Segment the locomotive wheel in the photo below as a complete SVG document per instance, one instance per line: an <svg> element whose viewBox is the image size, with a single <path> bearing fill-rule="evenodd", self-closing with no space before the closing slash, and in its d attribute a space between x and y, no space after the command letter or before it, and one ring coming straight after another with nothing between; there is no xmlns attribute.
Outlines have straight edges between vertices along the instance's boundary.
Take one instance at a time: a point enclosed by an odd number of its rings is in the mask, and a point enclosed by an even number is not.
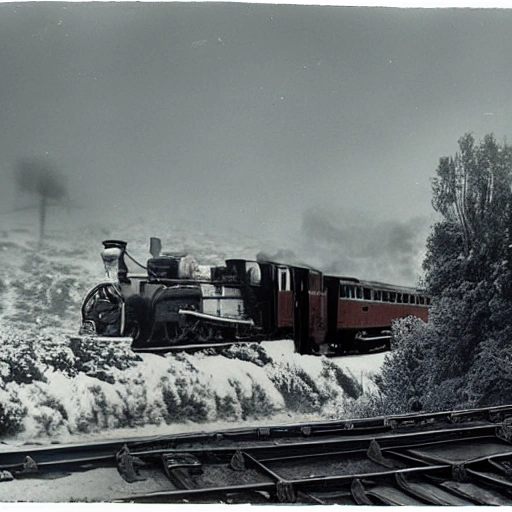
<svg viewBox="0 0 512 512"><path fill-rule="evenodd" d="M215 332L214 328L210 325L204 323L200 323L197 327L196 331L197 335L198 341L203 342L213 341L214 339Z"/></svg>
<svg viewBox="0 0 512 512"><path fill-rule="evenodd" d="M127 299L125 304L126 326L125 331L127 335L133 337L133 344L136 346L140 345L146 342L150 336L151 333L149 317L149 308L148 301L141 296L135 295Z"/></svg>
<svg viewBox="0 0 512 512"><path fill-rule="evenodd" d="M231 339L235 339L240 340L249 339L251 335L251 328L247 326L239 326L235 329L231 329L231 332L229 332L229 338Z"/></svg>
<svg viewBox="0 0 512 512"><path fill-rule="evenodd" d="M189 321L185 321L175 324L175 340L178 342L186 341L190 341L195 339L197 325L201 322L196 322L193 324Z"/></svg>
<svg viewBox="0 0 512 512"><path fill-rule="evenodd" d="M130 330L125 334L128 336L132 337L135 342L140 336L141 332L140 325L138 321L133 321Z"/></svg>

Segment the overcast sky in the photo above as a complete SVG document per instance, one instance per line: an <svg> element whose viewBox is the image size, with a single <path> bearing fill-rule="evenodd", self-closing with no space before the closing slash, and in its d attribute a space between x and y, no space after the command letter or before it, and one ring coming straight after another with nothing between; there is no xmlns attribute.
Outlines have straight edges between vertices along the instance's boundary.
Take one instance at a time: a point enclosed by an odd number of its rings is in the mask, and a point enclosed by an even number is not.
<svg viewBox="0 0 512 512"><path fill-rule="evenodd" d="M69 176L71 195L89 208L79 216L108 219L113 212L141 213L157 207L168 218L185 214L221 228L232 225L240 229L279 234L301 230L304 212L316 210L363 212L381 221L406 220L431 214L430 178L434 176L439 157L455 153L458 138L470 130L478 137L492 131L500 141L512 135L512 12L508 10L439 10L233 4L47 3L0 4L0 195L2 210L15 206L17 199L9 185L13 166L22 157L46 158Z"/></svg>

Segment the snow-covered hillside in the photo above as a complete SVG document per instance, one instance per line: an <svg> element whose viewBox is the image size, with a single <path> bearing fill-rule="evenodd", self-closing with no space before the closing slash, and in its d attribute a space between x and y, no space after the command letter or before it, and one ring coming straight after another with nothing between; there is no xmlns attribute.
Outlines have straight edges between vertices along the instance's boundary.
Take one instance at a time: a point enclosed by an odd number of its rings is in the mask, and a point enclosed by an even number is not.
<svg viewBox="0 0 512 512"><path fill-rule="evenodd" d="M76 342L71 339L78 329L80 304L86 290L104 277L100 256L101 241L110 237L129 241L129 252L144 264L147 258L149 236L161 236L164 249L186 251L195 256L201 265L219 264L227 257L253 258L262 250L276 250L270 241L265 245L242 234L223 236L172 226L166 234L142 222L135 228L106 229L98 226L85 226L78 230L61 224L49 229L44 245L38 248L34 226L17 222L0 229L0 434L19 440L50 439L55 440L173 432L268 422L275 423L344 417L347 404L361 396L372 384L370 376L382 363L384 354L333 360L295 354L290 340L230 347L219 352L207 350L192 355L183 353L168 355L134 354L123 344L103 346Z"/></svg>

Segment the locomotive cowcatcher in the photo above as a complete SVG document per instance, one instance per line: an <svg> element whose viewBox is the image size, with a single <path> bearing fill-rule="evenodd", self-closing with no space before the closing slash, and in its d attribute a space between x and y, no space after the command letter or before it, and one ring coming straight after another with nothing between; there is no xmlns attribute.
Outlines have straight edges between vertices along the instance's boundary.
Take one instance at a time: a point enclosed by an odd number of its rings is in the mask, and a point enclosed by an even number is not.
<svg viewBox="0 0 512 512"><path fill-rule="evenodd" d="M185 255L162 253L160 240L152 237L150 247L151 256L143 274L129 274L125 259L128 254L125 241L113 240L103 242L102 258L106 268L108 280L97 285L88 292L82 304L80 336L116 340L129 340L134 351L145 352L162 352L219 346L240 342L292 338L298 353L338 354L353 350L365 352L378 346L390 345L392 319L413 315L427 322L429 298L418 290L349 278L326 276L311 268L281 264L275 262L228 259L224 266L210 267L207 275L193 258Z"/></svg>

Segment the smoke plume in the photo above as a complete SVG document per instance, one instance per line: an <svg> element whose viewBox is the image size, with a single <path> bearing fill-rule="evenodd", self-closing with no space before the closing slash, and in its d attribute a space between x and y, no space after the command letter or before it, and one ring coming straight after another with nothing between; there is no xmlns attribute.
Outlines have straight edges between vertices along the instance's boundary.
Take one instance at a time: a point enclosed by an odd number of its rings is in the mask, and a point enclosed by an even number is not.
<svg viewBox="0 0 512 512"><path fill-rule="evenodd" d="M338 212L314 209L310 209L304 212L302 226L303 250L304 258L323 272L336 275L349 275L363 279L383 281L414 286L421 276L421 263L424 255L425 243L429 225L429 219L425 217L416 217L402 221L376 220L362 213Z"/></svg>

